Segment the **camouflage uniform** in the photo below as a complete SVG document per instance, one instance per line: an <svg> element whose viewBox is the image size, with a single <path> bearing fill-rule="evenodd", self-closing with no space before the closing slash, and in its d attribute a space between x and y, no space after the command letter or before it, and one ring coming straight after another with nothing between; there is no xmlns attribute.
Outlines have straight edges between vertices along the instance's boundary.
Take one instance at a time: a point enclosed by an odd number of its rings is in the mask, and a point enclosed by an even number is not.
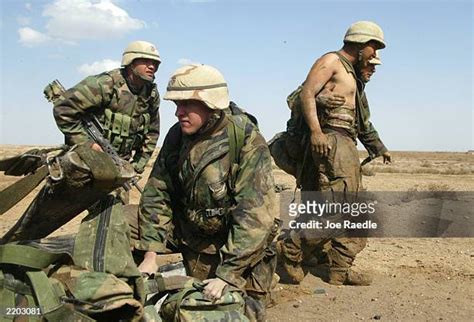
<svg viewBox="0 0 474 322"><path fill-rule="evenodd" d="M368 102L366 94L364 90L365 84L358 79L358 84L362 91L361 96L361 107L359 111L360 118L357 138L364 146L372 159L381 156L388 150L380 138L377 131L373 125L370 121L370 111Z"/></svg>
<svg viewBox="0 0 474 322"><path fill-rule="evenodd" d="M84 143L90 140L81 123L81 115L91 112L96 116L105 130L105 136L111 143L122 158L130 159L134 150L132 164L137 172L141 173L154 150L159 136L159 108L160 98L156 85L152 83L144 85L140 92L133 89L125 78L123 69L117 69L97 75L88 77L72 88L63 93L59 99L54 102L54 116L59 129L64 133L66 144L71 145Z"/></svg>
<svg viewBox="0 0 474 322"><path fill-rule="evenodd" d="M352 74L357 81L358 91L356 98L355 108L351 109L344 106L334 109L322 107L318 112L322 130L327 136L331 148L327 157L321 157L318 153L311 151L311 145L307 135L305 145L307 160L300 160L297 164L297 174L305 174L297 177L303 191L318 191L357 192L361 187L361 178L359 158L356 143L357 137L364 144L371 158L380 156L387 151L370 120L370 112L368 102L364 90L364 83L358 79L352 64L344 57L335 52L348 73ZM292 230L289 235L284 236L277 244L278 253L282 258L284 267L292 282L299 283L304 277L304 273L301 267L301 262L311 263L311 259L318 258L318 262L327 261L329 265L329 271L328 282L334 284L349 284L366 285L371 282L368 278L349 270L356 256L366 246L367 238L348 238L343 236L323 239L306 237Z"/></svg>
<svg viewBox="0 0 474 322"><path fill-rule="evenodd" d="M165 251L168 242L176 245L183 255L186 268L189 274L200 279L211 278L217 276L231 285L235 286L260 299L264 299L268 294L274 269L274 255L269 246L272 238L271 233L276 213L270 153L264 139L253 123L247 121L245 128L245 142L241 150L238 163L233 165L229 155L229 136L227 124L232 120L237 122L246 116L225 115L222 111L217 118L210 121L206 128L191 136L182 135L178 124L172 127L167 136L142 195L139 213L141 247L145 250L159 252Z"/></svg>

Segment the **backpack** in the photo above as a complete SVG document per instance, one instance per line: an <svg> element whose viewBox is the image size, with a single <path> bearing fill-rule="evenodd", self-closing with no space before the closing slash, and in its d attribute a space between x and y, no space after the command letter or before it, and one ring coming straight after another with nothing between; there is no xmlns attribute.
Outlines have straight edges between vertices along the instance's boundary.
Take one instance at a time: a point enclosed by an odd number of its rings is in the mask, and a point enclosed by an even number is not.
<svg viewBox="0 0 474 322"><path fill-rule="evenodd" d="M245 301L238 289L230 288L218 301L213 301L205 298L202 292L204 286L196 280L190 280L184 288L168 297L161 306L160 314L164 321L187 321L191 322L198 321L248 321L248 318L244 315L245 311Z"/></svg>
<svg viewBox="0 0 474 322"><path fill-rule="evenodd" d="M14 319L16 315L26 315L35 320L60 321L92 321L101 320L106 321L122 319L137 321L143 316L143 305L134 298L134 290L124 281L111 274L100 272L94 272L74 266L69 254L60 249L52 250L36 245L5 244L0 246L0 306L7 309L3 312L4 317Z"/></svg>
<svg viewBox="0 0 474 322"><path fill-rule="evenodd" d="M297 169L298 164L302 162L306 154L306 143L309 130L302 113L302 104L300 96L303 86L302 84L287 96L287 103L291 113L290 119L287 122L287 127L286 131L278 133L269 141L269 148L276 165L284 171L298 179L298 173Z"/></svg>

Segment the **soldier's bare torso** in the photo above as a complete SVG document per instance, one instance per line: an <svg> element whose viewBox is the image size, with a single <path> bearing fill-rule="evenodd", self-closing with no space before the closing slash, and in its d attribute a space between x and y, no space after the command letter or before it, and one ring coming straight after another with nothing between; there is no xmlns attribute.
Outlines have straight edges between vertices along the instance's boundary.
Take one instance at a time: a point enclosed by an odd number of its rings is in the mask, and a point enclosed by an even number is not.
<svg viewBox="0 0 474 322"><path fill-rule="evenodd" d="M321 69L326 68L333 71L332 75L327 83L323 86L322 90L315 95L319 95L336 94L342 96L345 100L345 106L349 109L355 109L355 104L356 82L352 74L348 73L342 64L338 56L332 52L321 57L315 64L316 66L321 60ZM319 105L317 108L321 108Z"/></svg>

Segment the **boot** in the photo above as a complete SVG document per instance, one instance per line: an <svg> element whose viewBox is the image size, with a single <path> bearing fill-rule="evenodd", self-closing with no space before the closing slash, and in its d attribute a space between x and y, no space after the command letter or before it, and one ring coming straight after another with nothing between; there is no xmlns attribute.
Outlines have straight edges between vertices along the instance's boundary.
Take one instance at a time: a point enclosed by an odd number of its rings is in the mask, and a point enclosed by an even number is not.
<svg viewBox="0 0 474 322"><path fill-rule="evenodd" d="M372 282L372 277L367 273L357 272L349 268L330 268L329 277L328 283L334 285L343 285L364 286L369 286Z"/></svg>
<svg viewBox="0 0 474 322"><path fill-rule="evenodd" d="M279 260L282 276L281 276L283 281L293 284L299 284L305 277L303 269L300 262L293 261L289 259L285 256L284 245L284 240L279 240L276 244L277 255Z"/></svg>

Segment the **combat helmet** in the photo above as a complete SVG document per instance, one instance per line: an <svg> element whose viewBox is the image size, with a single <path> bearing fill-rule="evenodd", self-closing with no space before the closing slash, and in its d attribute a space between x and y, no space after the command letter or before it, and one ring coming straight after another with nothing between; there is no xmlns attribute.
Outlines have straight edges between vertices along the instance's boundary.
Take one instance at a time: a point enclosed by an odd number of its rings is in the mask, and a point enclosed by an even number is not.
<svg viewBox="0 0 474 322"><path fill-rule="evenodd" d="M160 63L161 61L158 50L152 43L145 41L134 41L129 43L123 52L121 66L124 67L130 64L135 59L140 58L144 58L151 59Z"/></svg>
<svg viewBox="0 0 474 322"><path fill-rule="evenodd" d="M381 65L382 63L380 57L378 49L376 52L375 58L374 56L372 59L370 59L368 63L370 64L377 65Z"/></svg>
<svg viewBox="0 0 474 322"><path fill-rule="evenodd" d="M382 30L376 23L369 21L359 21L352 24L347 31L344 38L344 44L349 42L354 43L359 43L364 44L370 41L376 41L379 45L381 50L386 47L384 39L384 35Z"/></svg>
<svg viewBox="0 0 474 322"><path fill-rule="evenodd" d="M172 101L183 100L197 100L203 102L211 109L216 109L221 110L226 109L229 105L229 97L227 84L222 74L215 68L211 66L202 64L190 64L179 68L174 72L168 84L166 93L163 99Z"/></svg>

